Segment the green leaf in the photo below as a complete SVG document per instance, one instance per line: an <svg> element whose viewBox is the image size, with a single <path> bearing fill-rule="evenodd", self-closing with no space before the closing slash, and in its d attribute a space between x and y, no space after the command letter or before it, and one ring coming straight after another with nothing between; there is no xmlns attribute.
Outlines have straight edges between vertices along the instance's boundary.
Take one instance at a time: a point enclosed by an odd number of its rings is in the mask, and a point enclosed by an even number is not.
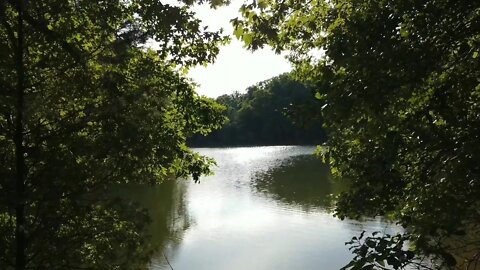
<svg viewBox="0 0 480 270"><path fill-rule="evenodd" d="M243 33L242 38L246 46L251 45L253 40L253 34L249 33L245 34L244 35Z"/></svg>
<svg viewBox="0 0 480 270"><path fill-rule="evenodd" d="M233 33L236 37L238 39L240 39L242 36L244 32L243 27L239 26L237 27L236 27Z"/></svg>

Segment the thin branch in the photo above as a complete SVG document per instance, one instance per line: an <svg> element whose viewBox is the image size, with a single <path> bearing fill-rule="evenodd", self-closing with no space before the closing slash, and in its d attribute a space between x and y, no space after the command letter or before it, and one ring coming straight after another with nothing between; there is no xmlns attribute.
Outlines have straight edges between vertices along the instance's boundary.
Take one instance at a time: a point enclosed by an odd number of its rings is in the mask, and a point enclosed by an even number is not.
<svg viewBox="0 0 480 270"><path fill-rule="evenodd" d="M171 270L174 270L167 257L165 253L162 251L162 253L165 259Z"/></svg>

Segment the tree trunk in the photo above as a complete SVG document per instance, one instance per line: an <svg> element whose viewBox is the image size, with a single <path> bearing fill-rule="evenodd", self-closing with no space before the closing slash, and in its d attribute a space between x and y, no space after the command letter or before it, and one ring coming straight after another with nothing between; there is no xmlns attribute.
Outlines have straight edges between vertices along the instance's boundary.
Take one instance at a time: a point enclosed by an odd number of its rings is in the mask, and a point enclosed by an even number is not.
<svg viewBox="0 0 480 270"><path fill-rule="evenodd" d="M26 267L26 244L25 221L25 183L26 171L23 140L24 142L24 125L23 121L24 111L25 74L24 67L24 50L23 7L23 0L18 0L18 30L17 35L18 41L16 51L16 68L18 79L16 92L16 117L14 138L16 159L16 196L17 200L15 212L16 220L15 236L16 242L16 251L15 270L24 270Z"/></svg>

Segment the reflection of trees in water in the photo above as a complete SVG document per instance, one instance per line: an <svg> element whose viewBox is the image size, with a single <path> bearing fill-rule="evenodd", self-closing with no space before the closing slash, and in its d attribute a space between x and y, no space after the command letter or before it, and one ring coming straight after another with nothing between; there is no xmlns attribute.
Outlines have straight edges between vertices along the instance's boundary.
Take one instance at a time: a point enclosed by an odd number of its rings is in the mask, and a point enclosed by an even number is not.
<svg viewBox="0 0 480 270"><path fill-rule="evenodd" d="M341 189L341 184L331 179L329 168L314 156L296 156L284 161L280 165L263 172L255 173L252 183L256 191L264 194L274 199L290 205L297 205L301 207L305 210L312 208L328 208L330 205L330 195L339 193Z"/></svg>
<svg viewBox="0 0 480 270"><path fill-rule="evenodd" d="M146 246L150 246L155 250L151 264L154 269L168 269L164 255L168 249L170 253L177 248L181 241L184 233L190 226L191 220L188 214L185 197L187 185L180 180L169 180L157 186L137 185L129 185L121 188L120 195L123 199L128 201L148 210L150 218L150 223L148 227L149 243L145 243Z"/></svg>

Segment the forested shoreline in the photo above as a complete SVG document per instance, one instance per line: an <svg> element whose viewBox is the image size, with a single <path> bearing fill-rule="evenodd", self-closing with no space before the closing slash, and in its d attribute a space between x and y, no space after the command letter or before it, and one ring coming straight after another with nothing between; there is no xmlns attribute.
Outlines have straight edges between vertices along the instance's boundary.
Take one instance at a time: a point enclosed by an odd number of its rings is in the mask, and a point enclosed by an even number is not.
<svg viewBox="0 0 480 270"><path fill-rule="evenodd" d="M219 129L214 131L206 136L202 135L196 135L189 140L189 145L195 147L253 146L266 145L317 145L326 142L326 136L323 130L319 101L315 99L315 91L296 80L292 78L290 74L283 74L259 83L246 89L245 93L236 92L229 95L223 95L216 98L216 102L226 107L223 115L229 120Z"/></svg>

